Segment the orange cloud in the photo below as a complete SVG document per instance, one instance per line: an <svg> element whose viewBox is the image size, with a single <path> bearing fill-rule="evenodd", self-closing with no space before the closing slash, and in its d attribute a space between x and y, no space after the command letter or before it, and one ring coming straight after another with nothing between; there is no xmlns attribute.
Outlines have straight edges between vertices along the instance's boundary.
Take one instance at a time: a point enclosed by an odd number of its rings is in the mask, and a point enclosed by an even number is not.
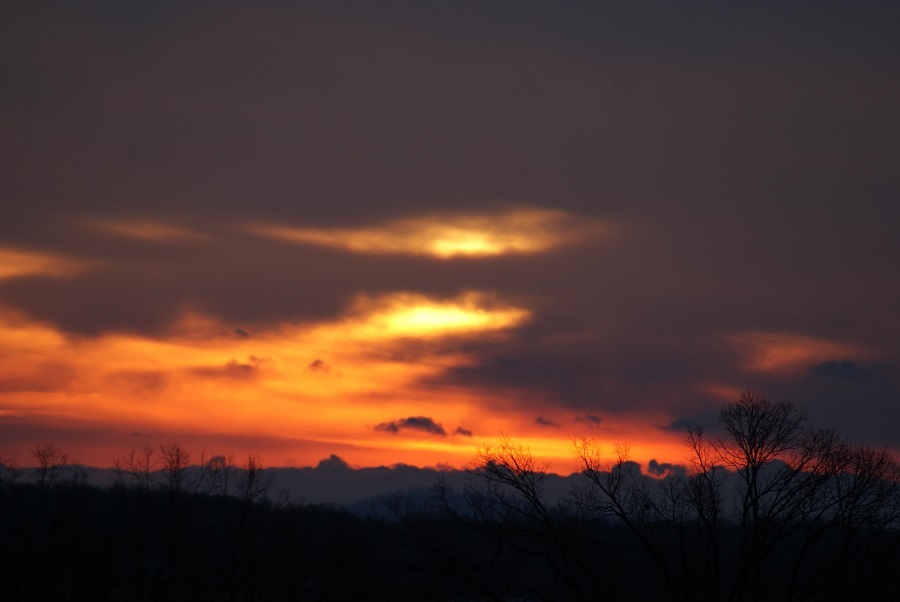
<svg viewBox="0 0 900 602"><path fill-rule="evenodd" d="M34 275L57 276L64 276L73 275L88 269L91 265L89 261L74 259L49 253L40 253L0 247L0 280L14 277Z"/></svg>
<svg viewBox="0 0 900 602"><path fill-rule="evenodd" d="M856 345L796 334L759 331L748 331L731 335L727 338L743 356L741 367L746 371L755 372L786 373L803 370L815 364L839 358L861 357L866 351Z"/></svg>
<svg viewBox="0 0 900 602"><path fill-rule="evenodd" d="M411 337L421 338L463 334L476 332L483 333L505 329L517 326L529 318L530 311L516 307L489 307L492 301L489 297L470 291L450 301L434 301L423 295L405 293L390 295L374 299L363 297L356 302L355 312L361 316L344 322L344 326L351 329L356 337L366 339L378 338Z"/></svg>
<svg viewBox="0 0 900 602"><path fill-rule="evenodd" d="M465 365L473 359L436 342L443 338L501 336L530 317L526 308L506 306L474 292L451 299L433 299L411 293L361 299L344 318L329 322L236 329L204 315L186 315L166 336L153 338L116 332L93 338L69 338L52 329L5 312L0 321L0 392L0 409L6 415L47 423L75 424L86 419L107 424L111 430L166 433L177 432L248 435L284 440L296 437L319 443L315 454L330 446L358 464L372 463L374 449L386 459L390 449L420 464L451 461L460 465L472 457L477 442L468 437L448 437L446 441L386 440L374 427L397 417L427 415L452 426L477 424L484 413L481 401L472 392L451 387L431 388L422 382L452 367ZM37 373L53 365L59 375L53 387L32 385ZM402 351L410 340L431 341L412 357ZM320 457L301 457L299 461L314 464Z"/></svg>
<svg viewBox="0 0 900 602"><path fill-rule="evenodd" d="M158 242L187 241L200 241L206 239L206 235L184 227L156 221L139 219L129 220L118 220L94 219L83 222L86 227L119 237Z"/></svg>
<svg viewBox="0 0 900 602"><path fill-rule="evenodd" d="M454 342L505 337L532 317L530 310L481 293L471 292L443 300L409 293L360 298L340 319L311 324L229 325L208 316L188 313L162 337L113 332L95 338L68 337L51 328L4 311L0 320L0 419L31 425L46 425L50 433L72 428L94 433L70 450L79 461L109 466L111 449L123 454L134 442L132 433L141 433L155 443L176 437L183 442L245 441L250 450L263 451L269 465L313 465L331 453L338 453L356 467L401 462L420 465L467 465L482 446L495 443L504 432L525 445L557 471L566 472L579 468L572 454L572 439L579 434L600 438L610 450L616 441L629 441L636 460L678 461L681 456L665 455L670 447L681 455L681 437L647 427L670 420L671 416L648 422L647 416L597 416L590 424L564 412L548 410L561 428L548 429L534 423L539 394L496 388L484 390L455 385L441 378L445 371L470 365L477 360ZM6 449L2 453L27 458L27 449ZM440 425L446 436L437 436L421 426ZM404 429L401 437L391 433L390 424ZM54 376L49 381L39 376L51 369Z"/></svg>
<svg viewBox="0 0 900 602"><path fill-rule="evenodd" d="M458 257L484 257L508 254L522 254L535 253L597 237L610 237L614 231L610 223L594 219L576 218L562 211L531 209L517 209L494 215L464 214L434 215L393 221L376 227L352 228L308 228L263 224L250 225L246 230L257 235L297 243L337 248L362 253L429 255L443 259Z"/></svg>
<svg viewBox="0 0 900 602"><path fill-rule="evenodd" d="M738 399L745 390L741 387L729 384L717 382L701 382L693 386L694 390L717 398L725 403L730 403Z"/></svg>

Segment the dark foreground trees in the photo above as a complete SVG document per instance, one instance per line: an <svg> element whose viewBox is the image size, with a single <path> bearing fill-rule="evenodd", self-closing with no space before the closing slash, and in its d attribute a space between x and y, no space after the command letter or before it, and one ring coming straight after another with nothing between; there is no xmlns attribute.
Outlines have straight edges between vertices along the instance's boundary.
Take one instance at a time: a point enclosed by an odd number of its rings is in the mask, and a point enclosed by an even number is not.
<svg viewBox="0 0 900 602"><path fill-rule="evenodd" d="M576 441L576 452L583 466L579 483L566 498L551 501L545 489L549 476L528 451L506 439L479 454L473 472L478 482L459 495L439 486L436 506L428 511L396 513L405 526L398 531L407 537L418 533L419 563L469 596L555 600L895 600L900 587L900 470L888 451L852 445L832 432L810 428L805 410L749 392L720 412L721 436L709 437L698 427L686 433L691 465L688 474L671 473L658 480L647 476L628 457L627 447L618 447L609 458L591 441Z"/></svg>
<svg viewBox="0 0 900 602"><path fill-rule="evenodd" d="M756 393L747 393L719 413L723 436L708 438L699 427L687 432L692 470L687 478L671 475L654 482L638 474L621 453L611 462L602 462L594 446L583 441L577 449L590 485L577 504L595 515L611 515L624 525L652 561L672 600L868 599L889 594L882 586L897 578L888 571L900 568L897 530L900 525L900 470L888 451L851 445L833 432L810 428L806 412L787 402L772 401Z"/></svg>
<svg viewBox="0 0 900 602"><path fill-rule="evenodd" d="M61 454L43 454L48 460L31 473L0 457L0 601L197 601L362 600L372 591L377 599L387 599L376 577L384 555L375 525L334 508L310 506L268 496L269 477L256 454L239 463L224 455L190 464L190 453L174 442L157 449L146 445L119 460L116 483L106 488L88 486ZM49 445L36 450L57 449Z"/></svg>
<svg viewBox="0 0 900 602"><path fill-rule="evenodd" d="M655 600L774 600L895 601L900 587L900 476L896 462L887 452L849 444L834 433L811 428L804 410L751 393L723 409L717 437L694 428L685 435L691 467L651 479L621 446L607 456L592 441L578 441L575 448L584 470L566 479L552 474L525 449L507 438L480 453L471 471L471 485L457 491L440 481L427 503L405 495L383 499L370 517L277 499L257 455L240 464L227 456L192 459L178 444L139 448L120 459L116 484L104 489L86 486L82 470L68 465L66 455L52 445L35 448L36 469L25 470L0 457L0 599L5 600Z"/></svg>

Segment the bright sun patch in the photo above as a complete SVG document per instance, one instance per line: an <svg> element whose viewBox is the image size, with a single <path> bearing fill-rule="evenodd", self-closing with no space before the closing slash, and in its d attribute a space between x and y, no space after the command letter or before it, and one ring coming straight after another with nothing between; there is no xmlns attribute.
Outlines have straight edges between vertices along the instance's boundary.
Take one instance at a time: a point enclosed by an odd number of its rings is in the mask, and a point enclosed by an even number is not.
<svg viewBox="0 0 900 602"><path fill-rule="evenodd" d="M420 295L397 294L376 301L362 300L358 304L365 317L354 325L354 330L369 337L385 338L400 337L426 337L495 331L517 326L529 318L530 312L522 308L511 307L489 308L476 293L470 293L449 301L435 301Z"/></svg>
<svg viewBox="0 0 900 602"><path fill-rule="evenodd" d="M467 214L437 215L393 221L376 227L356 228L301 228L259 224L245 228L252 234L296 243L338 248L350 251L364 253L428 255L443 259L458 257L487 257L508 254L522 254L535 253L596 237L608 238L612 232L610 225L599 220L579 219L561 211L528 209L518 209L495 215L477 215Z"/></svg>
<svg viewBox="0 0 900 602"><path fill-rule="evenodd" d="M247 432L285 442L299 437L311 443L302 461L315 464L323 450L339 448L353 462L387 461L400 450L422 464L452 459L461 464L471 458L475 449L498 433L478 394L466 388L428 385L447 371L472 364L474 358L454 345L443 345L442 338L501 337L530 318L531 312L482 293L473 292L442 299L407 293L360 298L342 318L316 323L288 323L277 326L231 325L202 314L187 314L167 332L148 337L132 333L109 333L94 337L67 337L49 326L32 323L24 316L0 312L0 404L6 412L37 422L75 424L86 416L105 424L129 446L128 432L171 433L180 431L240 437ZM446 427L446 433L418 437L386 435L374 427L383 422L410 416L429 416ZM455 435L459 425L465 425L468 436ZM292 450L289 457L301 458L301 450Z"/></svg>

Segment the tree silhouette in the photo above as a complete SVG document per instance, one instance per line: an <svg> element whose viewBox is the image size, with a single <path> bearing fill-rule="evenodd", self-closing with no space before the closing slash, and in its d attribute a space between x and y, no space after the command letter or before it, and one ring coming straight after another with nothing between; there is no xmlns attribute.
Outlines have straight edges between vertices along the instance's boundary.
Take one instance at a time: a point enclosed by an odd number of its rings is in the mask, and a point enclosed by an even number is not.
<svg viewBox="0 0 900 602"><path fill-rule="evenodd" d="M739 600L794 599L815 590L816 584L841 582L840 591L847 592L850 582L862 588L861 577L848 580L848 567L861 566L861 558L872 558L879 546L896 539L900 508L900 470L889 452L851 445L833 431L810 428L807 411L788 402L772 400L750 391L722 409L719 419L724 435L710 438L698 427L686 432L692 470L687 477L671 473L658 480L645 475L630 458L627 445L618 445L610 458L591 440L575 441L575 451L582 464L582 482L562 508L550 513L540 493L545 472L526 450L504 439L498 449L487 448L477 457L475 473L486 483L487 500L517 511L522 518L543 526L547 550L552 549L559 564L553 568L575 593L586 591L578 575L598 570L568 535L560 535L558 516L579 516L583 527L597 521L620 526L614 541L597 539L594 546L611 545L644 552L645 562L633 563L635 581L639 579L649 596L666 596L673 600Z"/></svg>
<svg viewBox="0 0 900 602"><path fill-rule="evenodd" d="M722 409L718 436L693 427L686 434L689 469L645 474L622 444L607 454L592 440L574 442L583 470L567 478L578 485L560 495L563 478L549 473L546 465L508 437L481 451L467 473L469 483L455 490L441 478L430 497L397 494L385 500L379 513L363 519L339 508L273 501L269 493L272 474L254 453L238 464L230 454L194 456L178 444L137 447L116 462L116 481L108 488L89 487L61 449L46 444L33 448L34 468L20 469L11 459L0 459L0 600L339 600L350 599L433 600L631 600L718 601L773 600L894 601L900 588L900 469L889 451L854 445L831 431L811 428L805 410L749 392Z"/></svg>
<svg viewBox="0 0 900 602"><path fill-rule="evenodd" d="M657 568L672 599L741 600L771 599L776 586L788 600L811 588L810 576L826 559L831 534L840 538L840 557L846 566L850 548L857 553L897 522L900 493L897 464L887 451L853 446L830 431L810 428L806 411L785 401L774 401L750 391L722 409L719 419L725 435L708 439L700 427L689 429L687 439L693 469L687 479L670 475L658 481L646 478L627 457L627 450L618 449L615 461L602 462L598 446L583 441L577 447L590 488L578 498L584 509L613 517L626 526Z"/></svg>

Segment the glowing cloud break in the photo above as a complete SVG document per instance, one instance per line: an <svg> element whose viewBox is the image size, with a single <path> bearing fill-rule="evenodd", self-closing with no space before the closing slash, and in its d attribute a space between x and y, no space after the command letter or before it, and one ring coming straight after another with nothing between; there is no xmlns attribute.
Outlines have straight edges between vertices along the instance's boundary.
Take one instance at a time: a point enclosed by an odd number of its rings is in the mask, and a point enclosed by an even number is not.
<svg viewBox="0 0 900 602"><path fill-rule="evenodd" d="M379 226L356 228L307 228L260 224L248 227L247 231L262 236L297 243L337 248L362 253L429 255L443 259L458 257L485 257L502 255L535 253L582 241L593 236L610 235L611 225L597 220L575 218L562 211L530 209L518 209L498 214L464 214L434 215L393 221Z"/></svg>

